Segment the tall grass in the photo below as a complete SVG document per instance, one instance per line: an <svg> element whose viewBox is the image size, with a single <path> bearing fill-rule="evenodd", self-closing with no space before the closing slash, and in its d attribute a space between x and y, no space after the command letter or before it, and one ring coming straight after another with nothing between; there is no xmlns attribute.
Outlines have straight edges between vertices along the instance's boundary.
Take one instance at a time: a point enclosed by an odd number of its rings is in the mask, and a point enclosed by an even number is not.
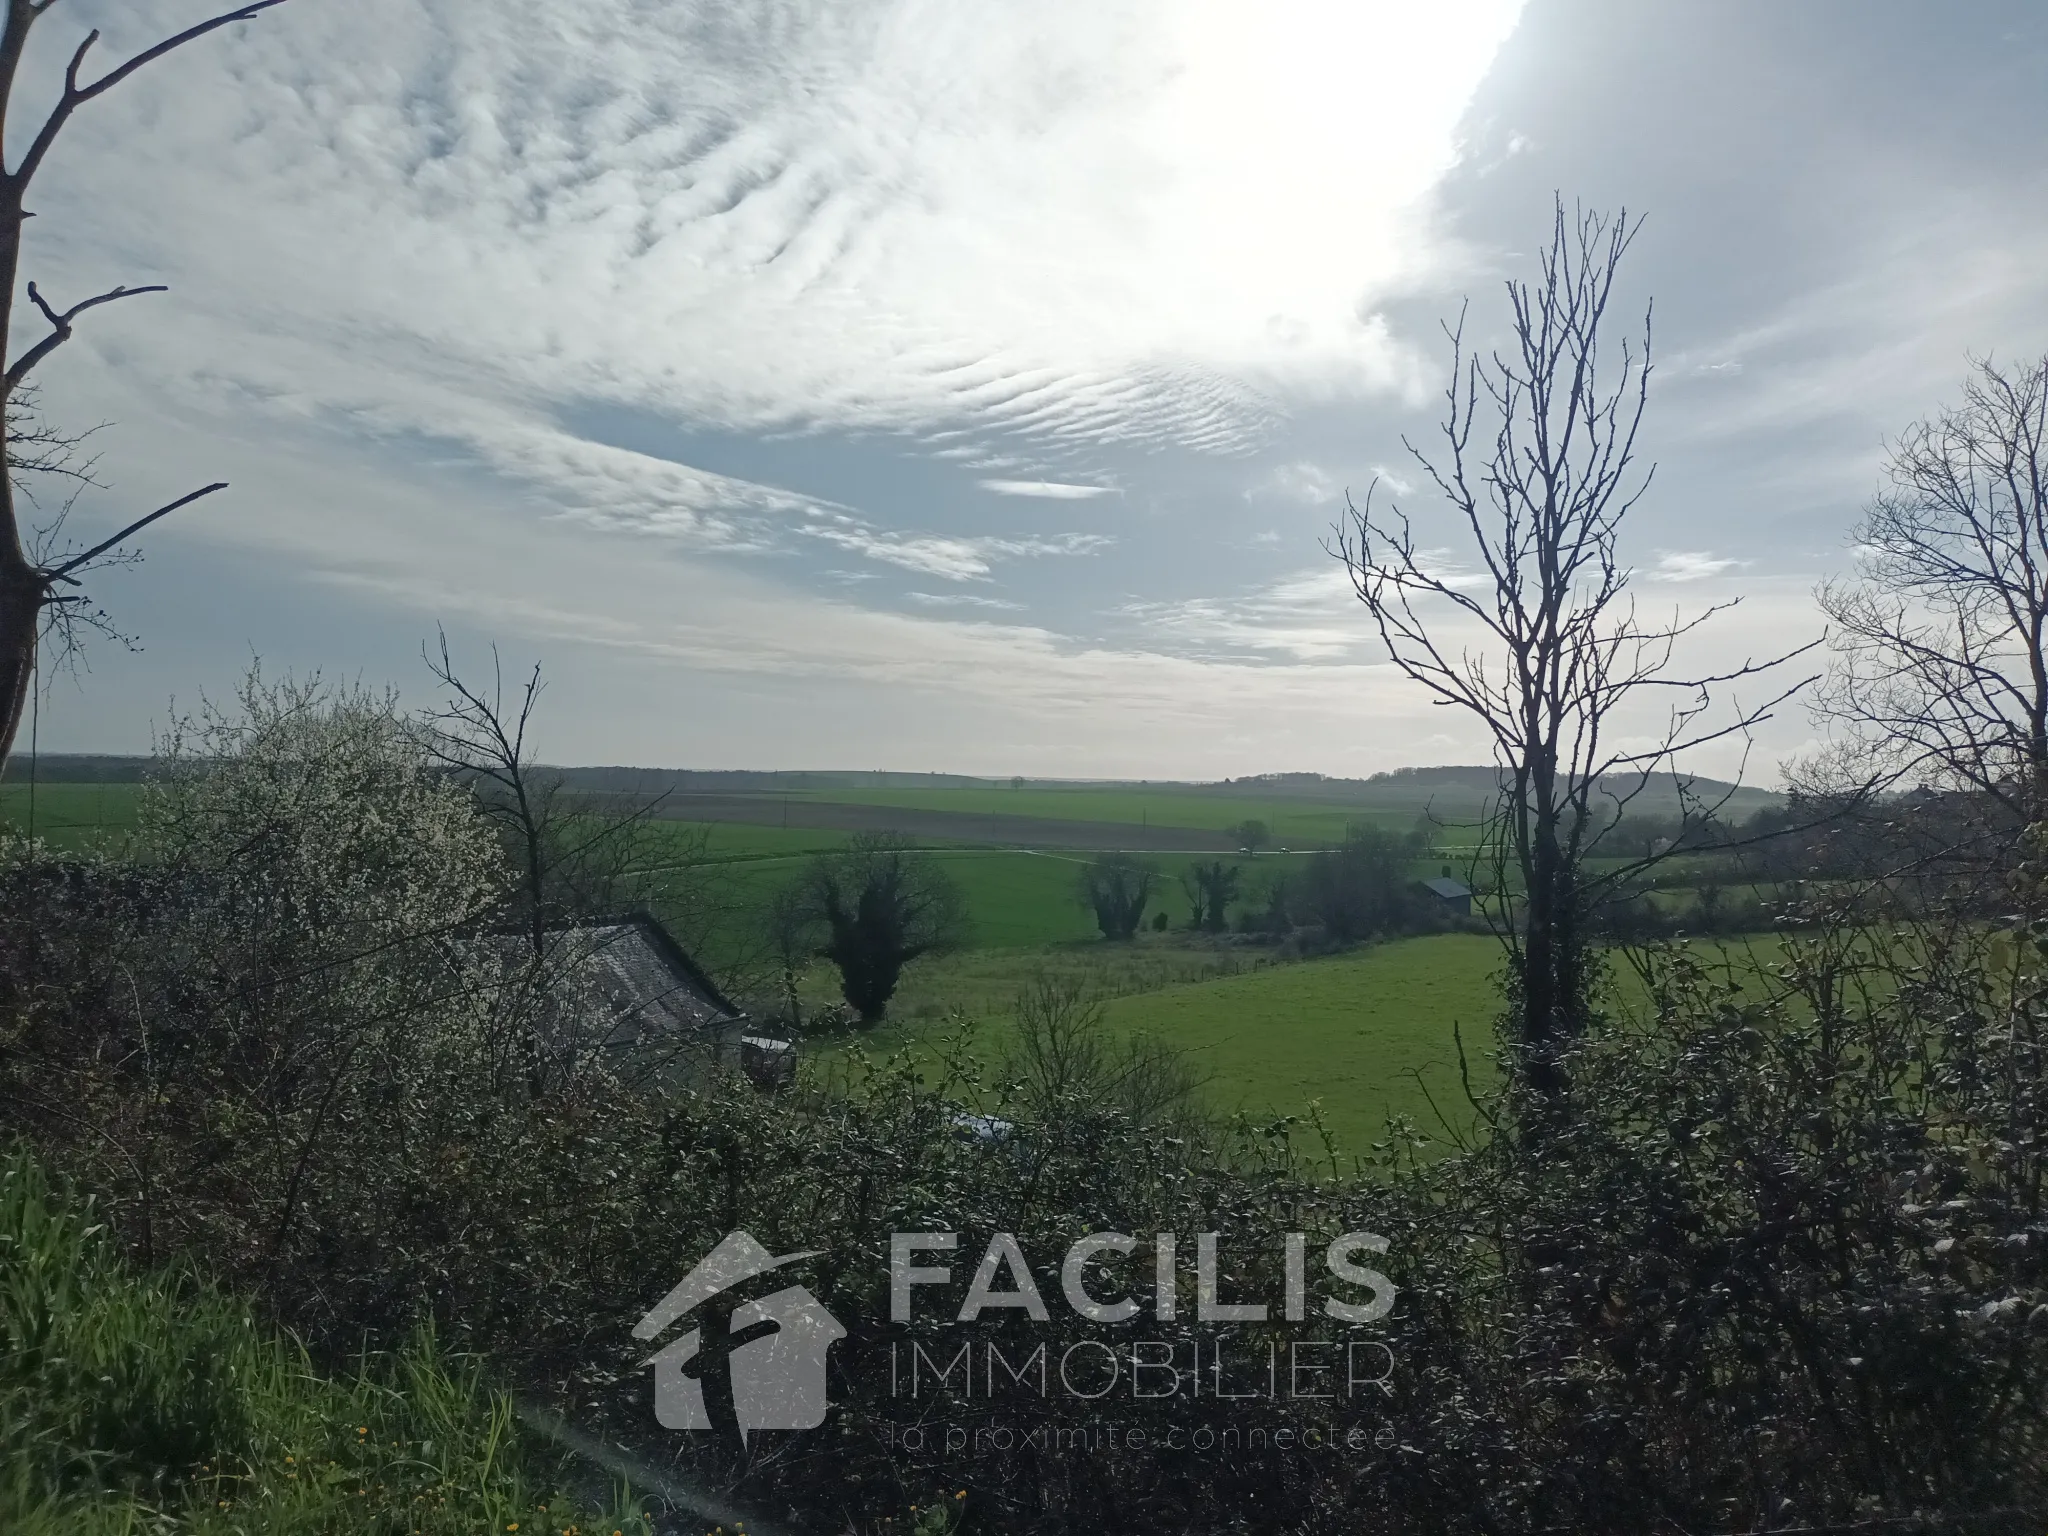
<svg viewBox="0 0 2048 1536"><path fill-rule="evenodd" d="M519 1440L509 1399L483 1386L473 1361L448 1358L426 1337L392 1356L366 1357L345 1380L320 1376L299 1346L257 1324L248 1311L186 1271L137 1274L121 1261L87 1203L58 1200L31 1157L0 1155L0 1530L18 1536L162 1536L313 1536L318 1533L437 1536L444 1532L645 1536L646 1523L620 1495L605 1514L549 1490L564 1468Z"/></svg>

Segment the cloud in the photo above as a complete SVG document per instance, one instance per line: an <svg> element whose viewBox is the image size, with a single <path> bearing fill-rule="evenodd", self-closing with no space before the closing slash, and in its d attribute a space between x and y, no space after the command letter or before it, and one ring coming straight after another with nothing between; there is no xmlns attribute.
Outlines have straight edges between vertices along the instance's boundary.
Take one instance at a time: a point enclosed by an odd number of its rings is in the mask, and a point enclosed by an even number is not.
<svg viewBox="0 0 2048 1536"><path fill-rule="evenodd" d="M994 562L999 559L1091 555L1115 543L1108 536L1074 533L1041 538L961 538L902 534L876 530L848 517L840 516L804 524L801 531L810 537L913 572L958 581L985 580L990 576Z"/></svg>
<svg viewBox="0 0 2048 1536"><path fill-rule="evenodd" d="M1346 572L1335 561L1268 582L1234 597L1184 600L1175 602L1130 601L1118 611L1136 624L1150 643L1209 658L1284 657L1307 664L1359 663L1377 658L1377 641L1364 623Z"/></svg>
<svg viewBox="0 0 2048 1536"><path fill-rule="evenodd" d="M1315 506L1330 502L1341 493L1337 481L1319 465L1304 460L1276 466L1267 477L1247 494L1247 500L1264 494Z"/></svg>
<svg viewBox="0 0 2048 1536"><path fill-rule="evenodd" d="M282 10L142 76L74 124L66 153L92 170L39 198L41 251L98 271L120 262L176 280L183 309L204 311L213 343L185 363L209 394L234 391L302 347L431 372L468 395L622 400L745 428L810 420L904 430L964 422L1096 439L1241 443L1271 422L1266 383L1301 376L1385 386L1398 370L1370 300L1416 277L1436 247L1422 200L1455 155L1456 118L1519 14L1520 0L1366 1L1347 7L1278 0L1249 28L1231 0L1066 0L964 11L949 0L763 0L757 5L590 0L566 16L554 0L361 0ZM148 39L157 8L84 0L57 11L38 36L102 24L110 54ZM334 406L322 370L296 366L291 388L305 406ZM1398 58L1370 92L1356 89L1358 60Z"/></svg>
<svg viewBox="0 0 2048 1536"><path fill-rule="evenodd" d="M1748 562L1727 558L1717 558L1706 552L1694 551L1665 551L1660 553L1657 563L1648 574L1648 579L1655 582L1682 583L1706 579L1743 566Z"/></svg>
<svg viewBox="0 0 2048 1536"><path fill-rule="evenodd" d="M1065 500L1090 499L1112 493L1113 488L1048 481L1030 481L999 479L984 479L977 482L982 488L1003 496Z"/></svg>
<svg viewBox="0 0 2048 1536"><path fill-rule="evenodd" d="M1022 605L1011 601L963 593L935 594L912 590L903 594L910 600L924 606L939 607L970 607L989 610L1018 611Z"/></svg>
<svg viewBox="0 0 2048 1536"><path fill-rule="evenodd" d="M1407 365L1377 306L1428 272L1443 248L1427 195L1454 158L1457 117L1519 14L1522 0L1453 0L1418 11L1395 0L1276 0L1251 27L1232 0L1054 0L963 10L949 0L686 0L651 8L638 0L356 0L282 7L145 71L74 121L38 200L29 271L90 291L119 282L168 281L173 299L127 312L72 350L133 378L147 405L212 438L251 423L300 444L353 444L357 464L412 461L479 470L495 484L502 514L643 537L723 561L775 559L797 585L829 586L828 550L942 582L983 582L1005 562L1107 551L1102 535L1040 536L947 506L695 454L703 437L823 434L903 441L980 474L993 496L1059 501L1122 494L1101 450L1243 453L1279 427L1291 389L1353 394L1397 388ZM68 0L39 27L33 68L53 68L88 26L111 58L152 43L182 0ZM565 425L610 410L643 414L695 434L671 459L594 440ZM1401 58L1398 81L1357 92L1356 60Z"/></svg>
<svg viewBox="0 0 2048 1536"><path fill-rule="evenodd" d="M1471 92L1518 6L1054 0L961 8L947 0L357 0L284 7L167 62L79 115L38 194L24 273L53 293L168 280L173 295L101 313L51 370L52 399L80 421L110 419L119 493L81 511L140 509L218 477L236 490L161 533L270 557L315 517L338 520L314 578L349 596L361 622L328 659L371 657L390 616L458 612L585 657L636 658L674 719L702 677L740 679L718 742L768 743L747 690L783 699L791 749L845 759L875 740L939 742L1181 772L1286 720L1318 763L1439 755L1398 698L1335 564L1276 578L1266 539L1305 561L1343 494L1380 473L1429 545L1459 542L1397 442L1433 443L1439 318L1470 290L1474 343L1498 341L1501 277L1527 276L1555 185L1653 210L1627 283L1658 298L1659 375L1644 454L1665 466L1631 523L1645 583L1759 584L1838 538L1873 485L1886 435L1948 398L1971 347L2023 355L2044 345L2039 95L2023 89L2028 48L1990 50L1995 31L1888 12L1865 27L1793 27L1769 8L1705 8L1677 23L1589 22L1583 6L1533 7L1479 97ZM118 55L202 0L68 0L45 21L29 72L46 83L88 25ZM1115 494L1119 542L1033 526L1080 493ZM242 620L226 600L148 634L159 657ZM1647 130L1600 80L1635 79L1666 108ZM1753 60L1776 83L1730 117L1726 82ZM661 741L628 704L587 739ZM278 555L256 585L302 591L295 555ZM1449 581L1483 586L1468 557L1431 551ZM869 688L859 724L827 724L852 688ZM657 422L595 442L575 422ZM1771 610L1784 633L1811 629L1790 597ZM416 483L405 518L366 516ZM1697 547L1706 529L1759 569ZM564 564L609 572L553 591ZM1029 623L1005 604L1029 574Z"/></svg>

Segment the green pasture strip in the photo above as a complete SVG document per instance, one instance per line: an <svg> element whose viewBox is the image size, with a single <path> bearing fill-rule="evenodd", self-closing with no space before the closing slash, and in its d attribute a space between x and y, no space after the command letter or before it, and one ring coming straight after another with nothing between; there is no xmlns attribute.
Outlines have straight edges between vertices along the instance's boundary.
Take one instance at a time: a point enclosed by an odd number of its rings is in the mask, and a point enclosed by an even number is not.
<svg viewBox="0 0 2048 1536"><path fill-rule="evenodd" d="M1210 1108L1221 1114L1304 1115L1314 1101L1343 1158L1363 1155L1391 1115L1407 1115L1430 1134L1443 1135L1443 1121L1468 1131L1474 1120L1460 1081L1454 1027L1463 1033L1476 1090L1490 1086L1499 948L1488 938L1446 935L1390 942L1336 957L1287 964L1248 946L1101 945L956 957L911 968L888 1023L856 1039L871 1056L901 1050L932 1059L954 1026L947 1016L953 1008L979 1019L972 1049L993 1066L1009 1050L1015 995L1041 973L1073 979L1105 997L1106 1026L1123 1034L1152 1034L1186 1051ZM853 1050L853 1039L816 1040L808 1051L829 1073ZM830 999L828 969L810 978L818 1001Z"/></svg>
<svg viewBox="0 0 2048 1536"><path fill-rule="evenodd" d="M932 855L963 888L972 925L970 944L975 949L1009 949L1084 940L1096 932L1092 917L1074 898L1074 865L1060 859L1012 851L934 849ZM764 916L775 890L802 878L809 853L765 854L724 863L719 872L730 881L730 897L741 910L756 909Z"/></svg>
<svg viewBox="0 0 2048 1536"><path fill-rule="evenodd" d="M1090 856L1078 853L946 847L933 844L929 855L963 887L972 924L971 948L1004 950L1085 941L1100 937L1093 914L1078 900L1078 879ZM728 863L725 871L735 882L738 902L764 909L775 888L801 877L809 852L759 853ZM1147 916L1164 909L1174 930L1185 928L1190 916L1189 902L1178 881L1190 864L1219 856L1166 854L1151 858L1161 871ZM1246 869L1240 886L1246 901L1255 900L1269 878L1302 870L1308 856L1270 854L1237 861Z"/></svg>
<svg viewBox="0 0 2048 1536"><path fill-rule="evenodd" d="M132 783L62 783L30 785L13 779L0 786L0 828L23 837L31 832L56 848L75 849L116 842L133 832L137 821L140 785Z"/></svg>
<svg viewBox="0 0 2048 1536"><path fill-rule="evenodd" d="M933 1064L959 1013L975 1020L971 1050L994 1067L1009 1051L1016 995L1042 974L1074 981L1105 1001L1105 1024L1124 1034L1153 1034L1185 1050L1214 1112L1305 1117L1312 1102L1345 1160L1363 1154L1393 1116L1405 1116L1433 1138L1472 1131L1476 1121L1458 1067L1461 1035L1474 1091L1482 1094L1498 1081L1493 1058L1502 952L1489 936L1460 934L1391 941L1333 957L1287 963L1258 948L1159 935L1129 945L1102 942L968 953L915 963L907 970L889 1021L864 1035L813 1040L806 1053L831 1073L858 1047L874 1057L904 1050ZM1692 950L1735 980L1760 977L1786 961L1784 940L1770 934L1695 941ZM1616 954L1611 973L1614 1002L1625 1009L1645 1002L1640 980ZM812 1007L837 999L832 968L820 965L806 977L805 994Z"/></svg>
<svg viewBox="0 0 2048 1536"><path fill-rule="evenodd" d="M701 840L701 856L715 862L790 861L844 846L852 834L833 830L794 829L725 822L701 823L649 818L643 835L655 848L665 843L673 847L676 859L697 860Z"/></svg>
<svg viewBox="0 0 2048 1536"><path fill-rule="evenodd" d="M975 815L1001 814L1047 820L1093 821L1218 831L1250 819L1266 822L1275 845L1318 847L1339 842L1352 821L1377 821L1405 829L1422 815L1422 805L1385 806L1363 797L1356 806L1270 796L1240 797L1160 789L1079 787L1066 789L1032 786L1024 788L838 789L799 792L807 800Z"/></svg>
<svg viewBox="0 0 2048 1536"><path fill-rule="evenodd" d="M1177 934L1147 935L1127 944L1098 940L1006 948L985 947L917 960L906 968L888 1021L863 1038L875 1049L888 1050L915 1043L938 1024L958 1013L994 1024L1006 1024L1019 993L1042 975L1077 983L1091 995L1107 999L1154 991L1170 986L1237 975L1273 963L1269 953L1253 947L1218 943ZM837 973L823 962L806 974L802 990L807 1007L820 1007L839 1001ZM846 1042L827 1041L819 1047L829 1051Z"/></svg>
<svg viewBox="0 0 2048 1536"><path fill-rule="evenodd" d="M963 850L933 855L964 887L976 925L974 944L978 947L1004 948L1100 938L1093 912L1080 903L1077 882L1089 856L1052 851L979 853ZM1163 854L1150 857L1161 871L1145 919L1148 924L1156 912L1165 911L1172 929L1184 929L1190 919L1190 905L1179 879L1188 867L1220 856L1197 854ZM1240 887L1246 902L1258 900L1265 880L1300 873L1309 856L1268 854L1238 861L1244 869Z"/></svg>
<svg viewBox="0 0 2048 1536"><path fill-rule="evenodd" d="M1352 955L1283 966L1113 1001L1107 1009L1109 1025L1129 1033L1150 1033L1180 1046L1207 1080L1204 1094L1215 1108L1261 1116L1302 1115L1313 1102L1342 1152L1361 1155L1393 1116L1407 1116L1431 1135L1470 1131L1475 1119L1460 1080L1457 1036L1461 1031L1476 1089L1493 1085L1493 1027L1501 1006L1495 980L1501 953L1492 939L1469 935L1444 935L1379 944Z"/></svg>

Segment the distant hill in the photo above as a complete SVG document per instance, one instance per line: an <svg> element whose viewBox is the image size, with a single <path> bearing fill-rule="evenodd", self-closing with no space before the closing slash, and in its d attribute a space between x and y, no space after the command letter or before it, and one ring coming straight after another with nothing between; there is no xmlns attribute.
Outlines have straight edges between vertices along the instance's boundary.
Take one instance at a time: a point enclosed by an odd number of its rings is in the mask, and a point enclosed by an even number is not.
<svg viewBox="0 0 2048 1536"><path fill-rule="evenodd" d="M669 792L679 794L771 794L856 789L967 789L1007 787L1011 780L940 773L846 770L698 770L647 768L623 766L578 766L558 768L571 787L595 793L641 795Z"/></svg>
<svg viewBox="0 0 2048 1536"><path fill-rule="evenodd" d="M34 763L34 777L40 783L134 783L146 778L157 759L141 756L43 753ZM27 754L17 751L0 774L0 780L10 784L28 782L31 775L31 761Z"/></svg>
<svg viewBox="0 0 2048 1536"><path fill-rule="evenodd" d="M1023 785L1044 788L1126 788L1142 784L1150 792L1294 799L1391 811L1470 813L1490 801L1498 783L1498 770L1481 764L1402 768L1364 778L1331 777L1311 772L1274 773L1214 781L1022 777ZM982 789L1011 787L1013 778L873 770L697 770L615 766L577 766L558 769L571 787L591 793L635 796L816 794L859 789ZM1695 799L1711 803L1728 796L1726 814L1741 816L1780 801L1777 793L1751 786L1734 787L1724 781L1662 773L1653 775L1636 803L1645 814L1669 815L1677 808L1681 778ZM42 783L123 783L144 780L156 760L143 756L43 753L34 768ZM3 778L9 783L25 783L31 770L27 756L18 753L8 764Z"/></svg>
<svg viewBox="0 0 2048 1536"><path fill-rule="evenodd" d="M1476 808L1490 802L1500 783L1500 770L1487 765L1449 765L1403 768L1363 778L1333 778L1313 773L1295 772L1243 777L1204 787L1207 791L1269 797L1274 795L1344 804L1364 804L1390 809L1439 810ZM1649 775L1640 785L1635 778L1617 779L1607 787L1616 796L1635 793L1631 808L1655 816L1676 814L1683 784L1687 798L1697 804L1714 805L1726 799L1723 816L1740 817L1781 801L1779 793L1752 785L1736 785L1709 777L1662 772Z"/></svg>

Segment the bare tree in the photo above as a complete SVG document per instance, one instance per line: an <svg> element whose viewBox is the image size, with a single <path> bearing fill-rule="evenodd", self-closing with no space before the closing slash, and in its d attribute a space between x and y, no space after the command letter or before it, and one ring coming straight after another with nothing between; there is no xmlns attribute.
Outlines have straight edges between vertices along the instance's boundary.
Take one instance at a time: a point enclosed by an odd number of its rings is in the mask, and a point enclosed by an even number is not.
<svg viewBox="0 0 2048 1536"><path fill-rule="evenodd" d="M1836 661L1816 701L1816 712L1840 728L1857 774L1877 773L1889 784L1968 792L1988 799L2016 827L2048 817L2048 357L2010 368L1978 359L1958 404L1910 427L1890 449L1887 482L1852 535L1860 566L1853 577L1824 585L1817 595L1831 622Z"/></svg>
<svg viewBox="0 0 2048 1536"><path fill-rule="evenodd" d="M285 0L254 0L156 43L90 81L84 78L87 59L100 34L91 31L70 55L56 101L10 168L5 140L0 138L0 367L0 461L15 464L14 434L20 418L9 408L36 368L74 334L75 323L88 311L135 295L164 291L159 285L117 288L58 307L30 281L25 293L49 329L17 355L13 349L13 316L30 186L73 113L153 62L204 35L282 4ZM157 519L221 488L223 484L208 485L132 522L111 537L81 551L55 554L35 549L25 532L11 475L0 476L0 765L11 749L34 677L38 643L47 621L84 601L76 591L80 575ZM0 30L0 125L6 124L30 31L60 0L5 0L5 18Z"/></svg>
<svg viewBox="0 0 2048 1536"><path fill-rule="evenodd" d="M1151 1035L1124 1036L1109 1030L1102 1002L1076 981L1041 973L1030 981L1016 998L1013 1047L1003 1063L1004 1073L1031 1114L1042 1119L1109 1112L1122 1114L1135 1126L1186 1125L1196 1117L1196 1096L1208 1081L1191 1068L1186 1053Z"/></svg>
<svg viewBox="0 0 2048 1536"><path fill-rule="evenodd" d="M1653 471L1636 463L1637 440L1648 398L1652 325L1646 308L1639 335L1601 352L1617 274L1636 230L1626 214L1567 213L1560 198L1535 282L1509 281L1510 342L1485 356L1465 345L1463 320L1446 328L1453 359L1438 456L1405 445L1451 512L1472 573L1463 572L1394 505L1378 506L1378 483L1339 529L1336 546L1394 664L1443 704L1469 712L1489 735L1503 785L1484 840L1501 889L1519 888L1519 912L1498 906L1492 914L1508 955L1514 1018L1526 1083L1545 1093L1562 1083L1558 1056L1582 1030L1591 1011L1597 968L1586 921L1602 890L1623 872L1588 870L1586 853L1656 774L1687 750L1747 732L1804 682L1774 692L1761 704L1715 712L1715 688L1771 669L1790 655L1689 676L1674 665L1678 643L1730 603L1660 621L1638 615L1618 541L1623 522L1649 486ZM1614 715L1641 695L1672 698L1647 746L1637 728L1618 742Z"/></svg>
<svg viewBox="0 0 2048 1536"><path fill-rule="evenodd" d="M434 730L428 749L436 762L472 787L484 815L499 831L518 880L514 916L536 957L546 951L548 930L576 918L615 917L635 907L661 907L663 917L686 928L685 943L703 943L709 903L704 892L664 875L700 875L705 861L704 832L656 822L666 795L628 800L574 793L561 772L535 763L527 737L545 686L538 663L509 698L495 647L489 688L459 677L443 634L436 650L425 653L429 671L444 691L443 703L426 717Z"/></svg>
<svg viewBox="0 0 2048 1536"><path fill-rule="evenodd" d="M714 894L721 886L709 865L705 830L655 820L666 798L576 794L563 773L534 762L528 735L545 686L538 663L509 696L496 648L488 688L458 675L444 633L425 659L445 698L425 719L424 754L436 767L470 791L482 820L495 831L514 877L509 900L493 911L493 921L517 933L516 985L506 988L506 997L539 1002L516 1021L518 1043L530 1091L535 1097L573 1073L598 1043L589 1029L589 1011L568 1000L589 986L595 960L621 939L617 920L639 909L652 911L693 950L701 951L725 910ZM674 1044L646 1058L647 1079L682 1049Z"/></svg>

